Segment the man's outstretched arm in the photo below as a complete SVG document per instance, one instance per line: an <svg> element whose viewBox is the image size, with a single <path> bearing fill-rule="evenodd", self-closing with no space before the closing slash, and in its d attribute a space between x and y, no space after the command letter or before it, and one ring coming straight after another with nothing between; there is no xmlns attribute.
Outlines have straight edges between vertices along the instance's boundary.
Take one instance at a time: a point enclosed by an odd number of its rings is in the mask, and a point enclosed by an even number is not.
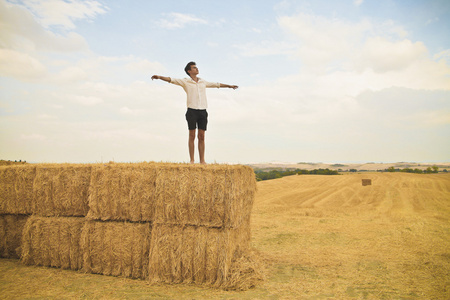
<svg viewBox="0 0 450 300"><path fill-rule="evenodd" d="M224 84L220 83L220 88L229 88L236 89L239 87L236 85L232 85Z"/></svg>
<svg viewBox="0 0 450 300"><path fill-rule="evenodd" d="M171 82L171 78L169 77L161 76L157 75L153 75L151 78L152 80L157 79L159 79L170 83Z"/></svg>

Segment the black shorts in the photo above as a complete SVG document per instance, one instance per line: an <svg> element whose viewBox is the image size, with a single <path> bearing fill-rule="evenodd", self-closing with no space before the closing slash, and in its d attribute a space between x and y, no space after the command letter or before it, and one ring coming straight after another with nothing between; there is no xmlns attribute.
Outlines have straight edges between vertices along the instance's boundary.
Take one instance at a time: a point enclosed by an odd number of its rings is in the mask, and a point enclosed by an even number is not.
<svg viewBox="0 0 450 300"><path fill-rule="evenodd" d="M186 119L188 123L188 126L189 130L194 130L197 128L197 124L198 124L198 128L202 130L207 130L207 125L208 119L207 121L208 114L206 110L200 110L188 108L187 112L186 113Z"/></svg>

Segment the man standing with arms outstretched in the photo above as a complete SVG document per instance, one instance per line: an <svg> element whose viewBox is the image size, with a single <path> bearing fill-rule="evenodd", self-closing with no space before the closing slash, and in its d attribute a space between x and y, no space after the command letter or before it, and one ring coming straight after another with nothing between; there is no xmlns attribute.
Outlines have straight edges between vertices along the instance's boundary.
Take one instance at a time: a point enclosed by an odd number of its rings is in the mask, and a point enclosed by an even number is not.
<svg viewBox="0 0 450 300"><path fill-rule="evenodd" d="M207 110L206 88L230 88L237 89L239 86L206 81L198 77L199 71L195 62L190 62L185 66L185 71L190 78L178 79L156 75L151 76L152 79L159 79L183 87L187 95L187 106L186 119L188 123L189 135L189 145L190 163L194 163L194 153L196 129L198 126L198 147L201 164L206 164L204 157L205 149L205 132L207 128L208 116Z"/></svg>

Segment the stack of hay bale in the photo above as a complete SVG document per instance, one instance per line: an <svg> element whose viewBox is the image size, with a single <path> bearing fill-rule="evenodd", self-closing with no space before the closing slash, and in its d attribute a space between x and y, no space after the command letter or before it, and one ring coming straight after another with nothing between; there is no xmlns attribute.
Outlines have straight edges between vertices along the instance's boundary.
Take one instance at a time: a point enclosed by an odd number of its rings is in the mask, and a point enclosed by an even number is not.
<svg viewBox="0 0 450 300"><path fill-rule="evenodd" d="M81 234L85 221L85 217L89 209L88 204L88 194L90 182L91 170L91 165L51 164L47 165L37 165L33 186L32 216L28 219L22 234L22 252L21 259L26 264L56 267L67 269L78 270L82 268L83 264L82 260L83 252L81 245Z"/></svg>
<svg viewBox="0 0 450 300"><path fill-rule="evenodd" d="M148 266L153 212L155 176L155 164L141 163L143 164L117 164L95 165L92 170L89 201L90 209L87 216L87 220L83 232L84 258L84 271L108 275L120 275L128 277L144 279L148 278Z"/></svg>
<svg viewBox="0 0 450 300"><path fill-rule="evenodd" d="M7 258L19 258L21 254L21 245L22 231L29 216L32 212L33 190L33 181L35 177L36 167L28 165L13 165L11 166L0 166L0 257Z"/></svg>
<svg viewBox="0 0 450 300"><path fill-rule="evenodd" d="M151 280L172 283L186 282L205 283L215 286L228 287L230 280L232 264L237 258L249 248L250 238L250 215L256 187L254 174L252 169L240 166L213 166L205 167L199 166L179 165L158 168L157 172L155 190L155 198L156 202L150 254L149 275Z"/></svg>
<svg viewBox="0 0 450 300"><path fill-rule="evenodd" d="M23 215L22 227L18 229L15 238L2 239L1 250L17 246L17 235L21 235L22 241L21 259L23 263L64 268L102 274L148 279L152 282L205 284L230 289L246 289L254 285L259 276L257 266L251 265L250 246L250 217L256 186L253 169L243 166L215 165L202 166L197 165L153 163L134 164L50 165L27 166L20 171L0 169L0 179L3 186L0 205L2 216ZM28 187L26 191L12 188L21 183ZM14 205L20 209L9 209Z"/></svg>

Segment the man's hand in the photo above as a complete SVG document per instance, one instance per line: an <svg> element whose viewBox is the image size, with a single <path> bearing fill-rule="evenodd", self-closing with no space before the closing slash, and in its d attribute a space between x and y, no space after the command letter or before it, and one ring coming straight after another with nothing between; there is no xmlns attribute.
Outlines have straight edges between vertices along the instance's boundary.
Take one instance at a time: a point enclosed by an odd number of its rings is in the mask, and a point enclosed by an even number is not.
<svg viewBox="0 0 450 300"><path fill-rule="evenodd" d="M234 89L234 90L238 88L238 86L237 85L233 85L229 87L233 89Z"/></svg>
<svg viewBox="0 0 450 300"><path fill-rule="evenodd" d="M159 79L160 76L156 75L153 75L151 78L152 80L157 79Z"/></svg>

